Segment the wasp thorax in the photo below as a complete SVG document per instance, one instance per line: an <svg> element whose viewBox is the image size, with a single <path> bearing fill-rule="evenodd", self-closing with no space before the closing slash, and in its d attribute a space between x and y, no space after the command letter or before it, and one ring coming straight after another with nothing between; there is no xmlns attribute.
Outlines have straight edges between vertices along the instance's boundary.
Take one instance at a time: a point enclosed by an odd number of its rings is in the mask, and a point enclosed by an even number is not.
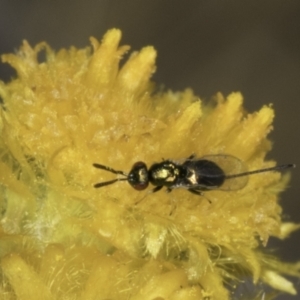
<svg viewBox="0 0 300 300"><path fill-rule="evenodd" d="M131 170L128 175L128 179L127 179L129 183L134 189L139 190L143 190L147 188L149 183L147 166L146 165L144 162L136 162L133 166Z"/></svg>
<svg viewBox="0 0 300 300"><path fill-rule="evenodd" d="M159 186L163 185L164 186L172 185L177 178L178 178L180 172L177 166L172 162L168 161L163 161L165 162L153 164L149 170L149 181L154 185Z"/></svg>

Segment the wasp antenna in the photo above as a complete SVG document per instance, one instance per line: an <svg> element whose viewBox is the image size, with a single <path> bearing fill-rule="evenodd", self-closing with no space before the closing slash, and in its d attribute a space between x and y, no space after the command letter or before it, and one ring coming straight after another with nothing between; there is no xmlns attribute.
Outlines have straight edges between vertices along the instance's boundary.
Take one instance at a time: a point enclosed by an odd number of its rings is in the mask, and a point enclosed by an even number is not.
<svg viewBox="0 0 300 300"><path fill-rule="evenodd" d="M296 168L296 164L287 164L283 165L276 166L273 168L283 169L292 168Z"/></svg>
<svg viewBox="0 0 300 300"><path fill-rule="evenodd" d="M115 174L120 174L127 177L128 175L128 174L120 170L114 170L114 169L107 166L96 163L95 163L92 165L96 168L108 171Z"/></svg>
<svg viewBox="0 0 300 300"><path fill-rule="evenodd" d="M225 176L226 179L234 178L238 177L251 175L266 172L275 171L279 171L290 168L294 168L297 166L294 164L283 164L285 165L280 165L268 168L260 169L246 172L242 173L229 175Z"/></svg>
<svg viewBox="0 0 300 300"><path fill-rule="evenodd" d="M128 179L126 178L118 178L110 181L102 182L94 184L94 188L100 188L104 186L110 185L118 181L125 181Z"/></svg>

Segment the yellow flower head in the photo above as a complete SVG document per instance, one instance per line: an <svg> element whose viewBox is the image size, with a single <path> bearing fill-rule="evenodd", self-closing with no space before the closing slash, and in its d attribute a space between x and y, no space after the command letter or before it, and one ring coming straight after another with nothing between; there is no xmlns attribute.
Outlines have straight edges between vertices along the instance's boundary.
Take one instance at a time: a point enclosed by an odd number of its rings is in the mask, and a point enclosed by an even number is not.
<svg viewBox="0 0 300 300"><path fill-rule="evenodd" d="M142 191L135 190L126 181L126 175L137 161L145 162L148 168L154 163L169 159L179 164L192 155L196 155L196 159L209 155L224 161L223 156L243 170L253 170L275 166L273 161L265 161L266 153L271 149L271 142L266 137L272 128L274 113L271 107L265 106L257 113L247 115L242 106L242 95L234 92L225 99L220 93L208 104L204 104L190 89L183 92L159 91L149 79L155 70L156 51L151 47L145 47L139 52L132 53L123 66L119 66L122 56L129 50L128 46L119 47L121 31L114 29L107 32L101 43L91 37L92 48L61 50L56 53L44 42L33 48L25 41L17 54L2 55L2 60L17 69L17 77L7 84L0 82L1 107L0 112L0 178L1 232L0 244L1 272L1 293L5 299L78 299L82 300L103 299L184 299L227 300L241 282L248 279L257 284L264 282L278 290L293 294L297 291L280 273L300 276L296 266L284 264L262 253L258 247L266 245L270 236L283 238L296 229L298 225L281 223L281 208L278 203L278 195L286 185L287 177L278 172L262 173L247 177L248 183L242 188L215 189L196 195L180 188L168 193L162 191L151 193L152 186ZM92 167L95 162L121 172L117 174ZM95 190L94 184L117 179L124 179ZM39 53L45 51L45 60L40 62ZM258 293L258 299L266 296Z"/></svg>

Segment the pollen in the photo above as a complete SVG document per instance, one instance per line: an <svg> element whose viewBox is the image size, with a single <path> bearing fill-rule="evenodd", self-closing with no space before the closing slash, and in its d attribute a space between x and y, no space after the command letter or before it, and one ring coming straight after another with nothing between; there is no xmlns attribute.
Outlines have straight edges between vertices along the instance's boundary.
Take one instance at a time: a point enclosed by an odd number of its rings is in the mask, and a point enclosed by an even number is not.
<svg viewBox="0 0 300 300"><path fill-rule="evenodd" d="M2 62L10 64L16 71L15 77L8 83L0 82L0 208L0 246L1 272L0 291L3 299L13 300L58 299L72 300L105 299L125 300L182 299L229 300L242 283L250 279L258 288L264 285L289 294L296 294L296 289L284 275L300 276L299 266L282 262L266 253L265 248L270 237L283 239L300 227L293 223L284 224L278 198L288 182L289 172L270 172L253 175L242 189L229 191L217 189L196 196L185 189L174 189L171 193L151 191L151 186L134 189L126 181L127 174L136 162L144 162L149 166L169 159L180 163L194 154L198 158L223 154L238 158L250 170L274 167L276 162L264 159L272 147L267 135L272 129L274 110L268 104L255 113L247 113L243 107L243 96L237 91L225 97L219 93L210 102L204 102L189 89L178 92L160 90L150 78L156 69L156 52L152 45L131 53L123 64L119 63L131 47L120 46L121 30L113 29L107 32L101 41L91 37L91 46L81 49L73 47L56 52L45 42L32 46L25 40L17 53L2 55ZM114 174L92 167L96 162L122 172ZM95 189L94 184L109 181L114 183ZM42 51L46 55L43 62L37 58ZM149 175L142 169L141 178ZM193 173L189 180L198 181Z"/></svg>

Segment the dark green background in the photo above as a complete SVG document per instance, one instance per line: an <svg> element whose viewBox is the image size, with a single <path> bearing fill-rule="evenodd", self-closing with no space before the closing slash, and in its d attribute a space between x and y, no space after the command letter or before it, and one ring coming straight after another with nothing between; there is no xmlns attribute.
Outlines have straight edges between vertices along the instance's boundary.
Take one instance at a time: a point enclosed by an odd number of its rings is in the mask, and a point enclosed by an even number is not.
<svg viewBox="0 0 300 300"><path fill-rule="evenodd" d="M251 112L259 109L263 104L273 103L276 111L275 130L271 135L275 147L268 157L276 159L280 163L296 163L299 167L294 170L291 186L282 196L281 202L284 208L284 219L300 222L300 201L299 197L300 181L300 141L300 1L294 0L217 1L211 0L169 0L134 0L124 1L106 0L52 1L0 0L0 53L11 52L18 48L22 40L26 39L33 45L45 39L55 49L72 45L83 47L89 44L88 38L92 35L99 38L110 28L117 27L123 30L123 44L130 44L133 50L137 50L146 45L154 45L158 52L157 69L154 80L168 88L178 91L190 86L202 99L208 99L219 90L226 95L233 91L241 91L245 98L245 106ZM300 233L297 233L284 242L270 241L269 245L277 250L280 256L289 261L294 261L300 258ZM0 65L0 78L7 81L13 74L7 65ZM278 299L297 299L287 296L282 296ZM300 282L295 281L299 291Z"/></svg>

